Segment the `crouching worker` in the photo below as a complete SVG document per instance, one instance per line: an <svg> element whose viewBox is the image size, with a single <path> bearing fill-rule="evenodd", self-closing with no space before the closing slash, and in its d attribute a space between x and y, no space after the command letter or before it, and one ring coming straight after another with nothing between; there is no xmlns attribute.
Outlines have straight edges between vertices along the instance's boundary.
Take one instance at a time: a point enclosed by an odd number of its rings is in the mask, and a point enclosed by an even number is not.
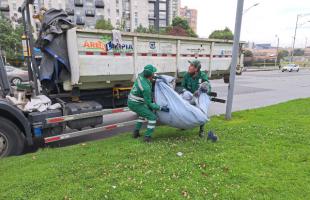
<svg viewBox="0 0 310 200"><path fill-rule="evenodd" d="M165 106L161 107L155 103L152 102L152 81L154 77L154 73L158 70L154 66L150 65L144 66L144 70L138 77L135 81L131 91L128 97L128 106L130 110L136 113L139 117L138 121L135 126L135 129L133 133L133 137L136 138L141 137L139 132L142 127L144 119L148 119L147 131L146 129L144 140L146 142L151 142L151 138L155 128L156 124L156 120L157 118L154 112L159 110L165 112L169 112L169 108Z"/></svg>
<svg viewBox="0 0 310 200"><path fill-rule="evenodd" d="M208 93L211 92L211 86L209 82L207 74L204 72L200 71L201 67L201 62L198 60L192 60L194 61L189 61L190 65L188 69L188 71L184 76L182 83L182 87L187 90L194 94L194 96L197 96L199 94L198 91L199 87L203 84L203 86L208 86L208 88L206 88L204 87L204 91ZM199 135L200 137L204 137L205 135L204 124L200 126ZM209 139L215 140L213 139L214 137L218 138L211 132L209 132L208 136L208 140ZM207 84L204 84L202 83L206 83Z"/></svg>

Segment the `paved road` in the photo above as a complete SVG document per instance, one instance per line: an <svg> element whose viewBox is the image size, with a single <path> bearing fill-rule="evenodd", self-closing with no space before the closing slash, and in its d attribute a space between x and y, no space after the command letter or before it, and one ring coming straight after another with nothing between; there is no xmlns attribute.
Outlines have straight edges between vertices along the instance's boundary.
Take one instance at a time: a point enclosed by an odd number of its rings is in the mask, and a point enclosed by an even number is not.
<svg viewBox="0 0 310 200"><path fill-rule="evenodd" d="M237 76L233 107L233 111L237 111L242 110L267 106L294 99L310 97L310 70L302 70L299 72L287 72L273 71L251 72L246 72L241 76ZM124 132L133 130L131 126L110 131L99 133L90 135L90 136L73 139L53 144L53 146L63 146L70 145L86 141L99 139L115 135ZM105 124L110 124L135 119L135 115L131 112L114 115L108 115L104 117ZM211 82L214 91L218 92L219 97L226 99L227 94L228 84L224 84L223 79L219 80L212 80ZM210 116L221 114L225 113L226 104L212 103L210 110Z"/></svg>
<svg viewBox="0 0 310 200"><path fill-rule="evenodd" d="M310 70L303 70L299 72L286 72L274 71L252 72L246 72L241 76L237 76L234 100L233 107L233 111L237 111L242 110L267 106L294 99L310 97ZM223 84L220 80L212 81L214 90L218 92L219 96L225 98L227 97L227 90L228 86L225 84ZM221 114L225 114L226 105L222 104L212 104L210 111L210 115Z"/></svg>

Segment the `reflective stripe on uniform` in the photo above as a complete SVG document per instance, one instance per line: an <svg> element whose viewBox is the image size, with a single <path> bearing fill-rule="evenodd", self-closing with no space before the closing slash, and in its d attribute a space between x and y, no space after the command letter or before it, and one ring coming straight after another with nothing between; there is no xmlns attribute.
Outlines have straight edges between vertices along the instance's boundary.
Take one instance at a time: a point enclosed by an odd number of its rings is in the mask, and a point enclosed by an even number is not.
<svg viewBox="0 0 310 200"><path fill-rule="evenodd" d="M144 99L140 97L134 95L130 93L128 97L129 99L137 102L144 102Z"/></svg>
<svg viewBox="0 0 310 200"><path fill-rule="evenodd" d="M143 123L145 121L142 119L138 119L137 122L139 122Z"/></svg>
<svg viewBox="0 0 310 200"><path fill-rule="evenodd" d="M148 125L147 128L150 129L154 129L156 127L154 126Z"/></svg>
<svg viewBox="0 0 310 200"><path fill-rule="evenodd" d="M143 93L144 89L141 82L140 78L139 76L137 80L139 88Z"/></svg>
<svg viewBox="0 0 310 200"><path fill-rule="evenodd" d="M151 124L156 124L156 121L149 120L148 123Z"/></svg>

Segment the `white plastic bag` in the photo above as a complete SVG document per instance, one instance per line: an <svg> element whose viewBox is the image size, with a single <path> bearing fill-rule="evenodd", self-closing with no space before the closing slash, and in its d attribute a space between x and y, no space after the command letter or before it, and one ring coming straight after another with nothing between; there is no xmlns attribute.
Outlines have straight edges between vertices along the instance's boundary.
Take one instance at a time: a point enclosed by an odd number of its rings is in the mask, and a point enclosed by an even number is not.
<svg viewBox="0 0 310 200"><path fill-rule="evenodd" d="M207 122L208 118L207 113L210 100L207 94L200 95L197 102L198 102L197 106L192 105L187 101L183 99L181 95L174 91L174 90L171 86L166 83L172 82L174 78L169 76L161 76L161 79L157 79L155 86L155 101L158 105L163 106L168 106L170 110L169 114L161 111L157 112L158 119L162 123L176 128L185 129L190 129L203 124Z"/></svg>

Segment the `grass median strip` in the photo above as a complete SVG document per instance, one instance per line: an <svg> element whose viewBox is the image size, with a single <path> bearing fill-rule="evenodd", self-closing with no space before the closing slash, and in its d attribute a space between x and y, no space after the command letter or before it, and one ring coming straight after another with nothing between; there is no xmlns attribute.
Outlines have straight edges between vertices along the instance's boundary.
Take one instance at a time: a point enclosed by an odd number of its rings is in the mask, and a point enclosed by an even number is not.
<svg viewBox="0 0 310 200"><path fill-rule="evenodd" d="M301 99L259 109L237 112L233 114L233 120L225 121L223 116L213 117L207 128L219 135L220 141L216 143L212 143L198 137L198 129L182 131L167 127L159 127L154 134L154 143L146 144L139 140L133 140L129 134L125 134L104 140L55 149L46 148L35 153L0 160L0 199L127 199L281 199L307 199L310 195L310 99Z"/></svg>

